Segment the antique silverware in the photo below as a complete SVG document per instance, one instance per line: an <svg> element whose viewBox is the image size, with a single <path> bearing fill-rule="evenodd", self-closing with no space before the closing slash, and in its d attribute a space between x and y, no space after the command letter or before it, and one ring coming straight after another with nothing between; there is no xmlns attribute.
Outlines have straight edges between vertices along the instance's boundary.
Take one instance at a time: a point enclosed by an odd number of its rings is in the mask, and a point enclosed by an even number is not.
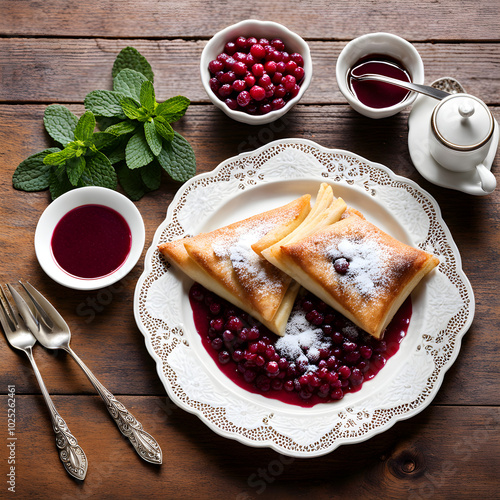
<svg viewBox="0 0 500 500"><path fill-rule="evenodd" d="M31 314L25 319L28 326L39 342L48 349L62 349L69 353L82 369L105 403L109 412L122 434L127 437L141 458L148 462L158 464L162 464L162 451L158 443L150 434L143 430L143 426L112 393L103 386L89 369L70 347L71 332L67 324L62 317L49 301L29 283L20 282L32 303Z"/></svg>
<svg viewBox="0 0 500 500"><path fill-rule="evenodd" d="M450 95L449 93L438 88L433 87L400 80L382 75L374 74L367 74L357 75L351 71L350 76L354 79L359 81L370 80L377 81L393 85L423 94L436 99L441 100Z"/></svg>
<svg viewBox="0 0 500 500"><path fill-rule="evenodd" d="M83 450L78 444L77 440L72 434L63 418L59 415L47 390L32 354L32 347L36 343L36 339L29 330L22 318L29 315L29 309L23 298L11 286L7 285L15 304L14 308L7 297L2 286L0 288L2 297L5 302L6 308L0 298L0 320L7 339L11 346L25 352L32 366L45 401L49 410L56 438L56 444L59 451L59 457L68 473L79 480L83 480L86 475L88 463L87 458Z"/></svg>

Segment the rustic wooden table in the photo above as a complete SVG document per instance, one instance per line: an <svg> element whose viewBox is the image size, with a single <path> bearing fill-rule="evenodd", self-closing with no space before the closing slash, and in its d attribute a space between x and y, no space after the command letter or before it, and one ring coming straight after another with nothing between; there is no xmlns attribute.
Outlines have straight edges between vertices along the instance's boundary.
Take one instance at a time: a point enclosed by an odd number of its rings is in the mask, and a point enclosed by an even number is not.
<svg viewBox="0 0 500 500"><path fill-rule="evenodd" d="M117 431L91 385L69 356L35 348L35 356L55 402L89 457L89 472L83 485L67 476L56 455L48 413L27 359L0 340L0 379L1 499L16 496L8 491L7 388L14 385L16 407L15 492L19 498L177 498L276 498L498 498L500 396L499 385L499 215L500 189L483 198L434 186L423 178L412 165L407 144L409 110L377 122L357 114L346 103L335 81L335 62L346 42L367 32L390 31L410 40L422 55L428 84L440 76L455 76L469 92L483 98L500 121L500 21L498 0L385 1L360 1L216 2L131 0L69 1L0 0L0 215L1 281L28 279L57 306L73 329L72 345L102 381L145 425L163 446L164 464L156 467L141 461ZM183 93L193 104L175 128L189 140L196 152L198 172L208 172L225 159L273 140L287 137L308 138L326 147L347 149L413 180L435 197L462 256L464 269L476 294L476 314L457 358L433 403L418 415L365 442L342 447L321 458L282 461L274 450L249 448L215 434L196 417L179 409L168 399L133 317L133 291L143 268L143 258L113 295L68 290L47 278L37 263L32 240L38 219L50 200L48 192L26 193L12 188L12 174L20 161L52 144L41 122L47 104L63 103L79 116L83 111L83 98L90 90L111 88L110 68L118 52L127 45L135 46L153 65L158 101ZM199 54L210 37L225 26L250 17L280 21L308 40L314 62L313 82L299 105L275 128L246 126L232 121L210 104L199 80ZM146 251L179 185L166 179L160 188L136 203L146 225ZM92 319L81 312L90 308L97 314ZM497 174L499 156L492 169Z"/></svg>

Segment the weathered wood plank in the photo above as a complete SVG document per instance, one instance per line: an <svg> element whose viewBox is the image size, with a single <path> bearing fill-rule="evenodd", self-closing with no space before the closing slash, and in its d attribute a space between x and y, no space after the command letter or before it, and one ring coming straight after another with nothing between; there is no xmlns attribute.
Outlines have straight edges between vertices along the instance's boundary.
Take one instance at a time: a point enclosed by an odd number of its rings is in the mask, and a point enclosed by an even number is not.
<svg viewBox="0 0 500 500"><path fill-rule="evenodd" d="M149 40L71 39L62 41L58 39L0 38L0 102L61 102L82 103L86 94L92 90L112 88L111 69L118 52L127 45L135 46L150 62L155 73L155 87L159 102L174 95L183 94L196 103L209 101L199 77L199 60L206 41L178 40ZM477 45L468 43L452 44L429 44L415 43L423 59L426 75L425 81L429 84L436 79L445 76L452 76L459 80L468 92L480 97L489 104L500 104L500 51L495 43L482 43L479 58ZM344 104L346 100L338 89L335 76L335 62L346 42L311 41L310 46L314 64L312 82L301 102L308 104Z"/></svg>
<svg viewBox="0 0 500 500"><path fill-rule="evenodd" d="M200 3L195 0L173 1L159 1L105 0L98 2L45 0L40 3L27 0L0 0L0 34L14 36L95 37L152 37L157 38L172 37L207 38L222 29L241 20L251 18L281 22L305 38L347 40L366 33L381 31L393 32L410 40L498 40L500 31L497 5L493 2L478 2L474 0L444 1L423 0L416 5L411 0L401 0L388 4L384 2L339 0L333 3L325 0L310 3L299 0L289 0L285 7L275 2L259 2L255 4L242 1L225 2L221 5L215 2Z"/></svg>
<svg viewBox="0 0 500 500"><path fill-rule="evenodd" d="M17 396L16 400L16 493L23 498L41 498L41 492L46 497L68 500L86 498L132 498L140 489L142 498L210 499L224 497L240 499L271 498L283 499L326 498L483 498L487 500L497 498L497 469L500 464L498 411L490 407L455 407L433 406L410 420L400 422L386 432L360 444L344 446L327 455L313 459L293 459L268 449L249 448L235 441L218 436L194 416L179 409L166 398L154 397L124 397L123 402L155 437L163 449L164 463L159 467L140 461L132 448L116 429L98 397L80 396L54 396L54 402L87 455L89 467L85 483L78 484L70 479L59 462L47 412L41 396ZM6 396L0 396L0 404L6 409ZM8 465L3 459L2 473ZM8 450L4 445L3 458Z"/></svg>

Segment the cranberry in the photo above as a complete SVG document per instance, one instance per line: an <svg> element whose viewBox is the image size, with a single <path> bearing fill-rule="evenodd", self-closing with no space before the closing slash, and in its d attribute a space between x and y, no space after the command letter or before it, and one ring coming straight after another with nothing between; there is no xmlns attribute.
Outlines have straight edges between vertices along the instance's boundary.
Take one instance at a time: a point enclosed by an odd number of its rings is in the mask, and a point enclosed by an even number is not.
<svg viewBox="0 0 500 500"><path fill-rule="evenodd" d="M271 79L273 84L277 85L281 84L282 78L283 78L283 74L280 72L276 71L272 77L272 79Z"/></svg>
<svg viewBox="0 0 500 500"><path fill-rule="evenodd" d="M271 361L267 363L266 367L266 371L270 374L274 374L278 373L279 369L279 367L278 363L274 361Z"/></svg>
<svg viewBox="0 0 500 500"><path fill-rule="evenodd" d="M220 77L220 82L223 84L232 84L236 79L236 75L233 71L229 71L225 73L223 73Z"/></svg>
<svg viewBox="0 0 500 500"><path fill-rule="evenodd" d="M261 114L266 114L272 111L272 106L270 105L272 104L266 103L264 104L263 104L259 107Z"/></svg>
<svg viewBox="0 0 500 500"><path fill-rule="evenodd" d="M236 52L237 48L235 43L231 41L225 44L225 46L224 50L227 55L232 55Z"/></svg>
<svg viewBox="0 0 500 500"><path fill-rule="evenodd" d="M277 110L283 108L285 105L286 104L283 98L277 98L272 101L272 104L273 110Z"/></svg>
<svg viewBox="0 0 500 500"><path fill-rule="evenodd" d="M296 80L294 76L290 75L286 75L282 80L282 84L283 84L287 92L291 91L294 86L295 86L296 82Z"/></svg>
<svg viewBox="0 0 500 500"><path fill-rule="evenodd" d="M285 45L283 41L279 39L274 39L269 43L278 51L284 51L285 47Z"/></svg>
<svg viewBox="0 0 500 500"><path fill-rule="evenodd" d="M264 88L260 86L256 85L251 88L249 92L252 98L256 100L257 101L262 101L266 96L266 92Z"/></svg>
<svg viewBox="0 0 500 500"><path fill-rule="evenodd" d="M212 347L216 350L218 350L222 349L223 345L223 342L221 338L219 337L217 337L213 339L211 343Z"/></svg>
<svg viewBox="0 0 500 500"><path fill-rule="evenodd" d="M213 74L214 74L224 69L224 63L221 61L217 59L210 61L209 66L209 71Z"/></svg>
<svg viewBox="0 0 500 500"><path fill-rule="evenodd" d="M299 82L304 78L305 74L305 72L303 68L301 67L297 67L292 73L294 77L295 77L297 82Z"/></svg>
<svg viewBox="0 0 500 500"><path fill-rule="evenodd" d="M216 332L220 332L222 331L224 326L224 322L222 318L219 317L219 318L212 319L210 322L210 327L214 329Z"/></svg>
<svg viewBox="0 0 500 500"><path fill-rule="evenodd" d="M349 267L349 262L346 258L342 257L338 258L334 261L334 268L337 273L341 275L345 275L348 271Z"/></svg>
<svg viewBox="0 0 500 500"><path fill-rule="evenodd" d="M235 80L232 85L233 90L236 92L241 92L246 89L246 84L244 80Z"/></svg>
<svg viewBox="0 0 500 500"><path fill-rule="evenodd" d="M247 67L245 63L240 61L238 62L236 62L232 67L233 73L234 71L235 75L240 76L246 75L247 71Z"/></svg>
<svg viewBox="0 0 500 500"><path fill-rule="evenodd" d="M338 369L338 373L341 378L346 379L351 375L351 370L347 365L343 365Z"/></svg>
<svg viewBox="0 0 500 500"><path fill-rule="evenodd" d="M277 84L274 94L276 98L284 98L287 92L284 86L280 83L278 86Z"/></svg>
<svg viewBox="0 0 500 500"><path fill-rule="evenodd" d="M247 37L240 36L225 43L224 51L208 64L212 78L210 82L210 88L230 109L244 112L250 114L266 114L274 110L283 108L287 102L298 94L300 87L298 83L303 80L304 74L302 67L304 58L297 53L290 55L286 50L284 42L280 39L269 40L265 38ZM264 90L264 98L261 90L254 90L255 96L247 94L256 84ZM229 88L223 85L232 84L231 93ZM264 101L269 98L269 102Z"/></svg>
<svg viewBox="0 0 500 500"><path fill-rule="evenodd" d="M222 335L224 341L227 342L231 342L235 339L235 335L232 331L228 330L225 330Z"/></svg>
<svg viewBox="0 0 500 500"><path fill-rule="evenodd" d="M233 332L237 333L242 330L243 326L243 322L236 316L230 316L228 320L226 325L227 329Z"/></svg>
<svg viewBox="0 0 500 500"><path fill-rule="evenodd" d="M239 363L243 358L243 352L240 350L234 350L232 354L232 359L237 363Z"/></svg>
<svg viewBox="0 0 500 500"><path fill-rule="evenodd" d="M201 286L197 286L196 284L191 288L190 293L190 297L197 302L201 302L204 301L205 295Z"/></svg>
<svg viewBox="0 0 500 500"><path fill-rule="evenodd" d="M245 76L244 80L247 86L251 88L256 82L256 77L251 74Z"/></svg>
<svg viewBox="0 0 500 500"><path fill-rule="evenodd" d="M285 73L291 75L298 67L297 63L295 61L291 60L287 62L285 66Z"/></svg>
<svg viewBox="0 0 500 500"><path fill-rule="evenodd" d="M220 363L223 364L227 364L231 359L231 355L226 351L220 351L218 357Z"/></svg>
<svg viewBox="0 0 500 500"><path fill-rule="evenodd" d="M289 95L290 93L290 98L293 98L297 96L300 90L300 86L297 84L295 84L293 88L290 90Z"/></svg>
<svg viewBox="0 0 500 500"><path fill-rule="evenodd" d="M264 58L266 54L264 46L260 44L257 43L251 46L250 52L253 56L260 59Z"/></svg>
<svg viewBox="0 0 500 500"><path fill-rule="evenodd" d="M276 62L271 60L269 61L267 61L264 66L265 70L268 74L273 74L276 72L277 66Z"/></svg>
<svg viewBox="0 0 500 500"><path fill-rule="evenodd" d="M293 53L290 55L290 59L293 61L299 66L303 67L304 63L304 61L302 55L298 53Z"/></svg>
<svg viewBox="0 0 500 500"><path fill-rule="evenodd" d="M235 42L236 47L240 49L246 49L247 47L247 40L245 37L241 36L237 38Z"/></svg>

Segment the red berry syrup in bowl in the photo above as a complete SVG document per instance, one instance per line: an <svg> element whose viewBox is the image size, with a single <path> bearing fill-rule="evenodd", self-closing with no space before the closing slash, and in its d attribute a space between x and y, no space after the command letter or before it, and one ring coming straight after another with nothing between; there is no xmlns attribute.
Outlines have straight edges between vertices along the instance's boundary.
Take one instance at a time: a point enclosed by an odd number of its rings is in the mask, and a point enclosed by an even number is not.
<svg viewBox="0 0 500 500"><path fill-rule="evenodd" d="M356 80L349 76L349 86L356 97L364 104L372 108L387 108L395 105L403 101L410 93L408 90L387 83L369 80L360 81ZM411 82L411 78L407 69L397 60L382 55L372 54L361 59L354 65L350 72L350 75L376 74L389 77L407 82Z"/></svg>
<svg viewBox="0 0 500 500"><path fill-rule="evenodd" d="M222 372L239 386L247 390L297 406L310 407L320 403L341 400L346 393L359 391L365 381L371 380L397 351L407 331L412 312L411 298L407 299L389 325L382 341L371 337L313 295L307 294L298 300L290 318L285 337L278 337L246 314L196 283L191 288L189 294L195 325L205 348Z"/></svg>

